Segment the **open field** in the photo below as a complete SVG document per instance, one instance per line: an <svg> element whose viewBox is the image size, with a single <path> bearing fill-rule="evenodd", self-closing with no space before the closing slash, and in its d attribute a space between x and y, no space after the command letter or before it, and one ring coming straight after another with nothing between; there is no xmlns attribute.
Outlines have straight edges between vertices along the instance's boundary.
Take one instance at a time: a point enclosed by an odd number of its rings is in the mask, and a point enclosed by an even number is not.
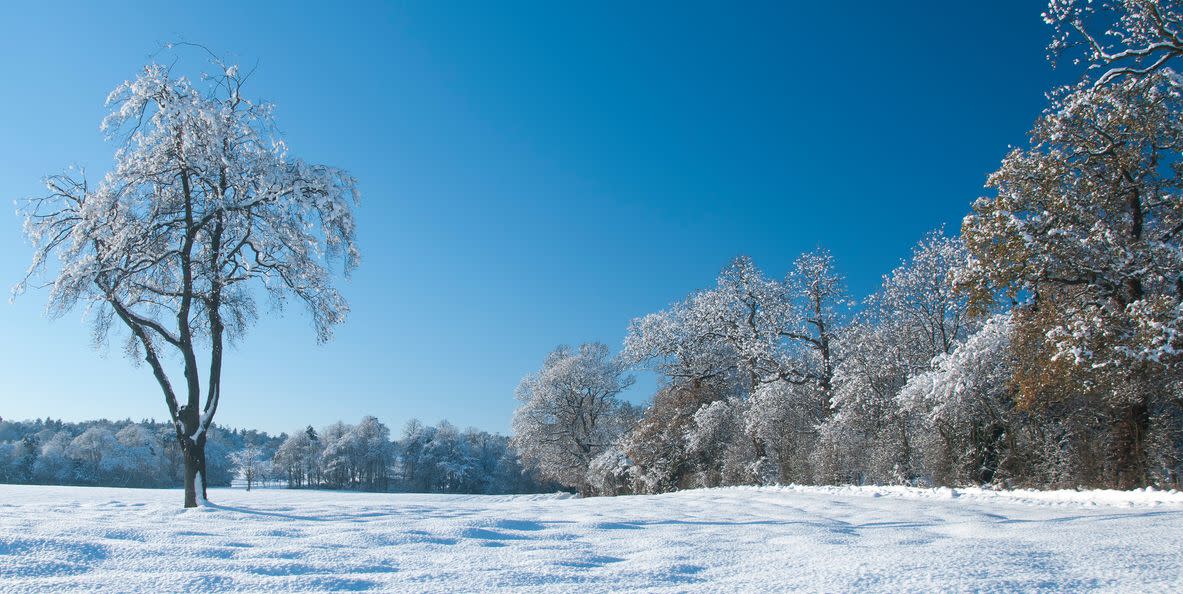
<svg viewBox="0 0 1183 594"><path fill-rule="evenodd" d="M886 488L768 488L699 490L656 496L580 499L558 496L466 496L223 489L210 491L215 506L181 510L179 491L0 485L0 591L151 591L155 592L359 590L396 591L775 591L801 589L835 591L906 590L1177 591L1183 588L1183 493L1014 493Z"/></svg>

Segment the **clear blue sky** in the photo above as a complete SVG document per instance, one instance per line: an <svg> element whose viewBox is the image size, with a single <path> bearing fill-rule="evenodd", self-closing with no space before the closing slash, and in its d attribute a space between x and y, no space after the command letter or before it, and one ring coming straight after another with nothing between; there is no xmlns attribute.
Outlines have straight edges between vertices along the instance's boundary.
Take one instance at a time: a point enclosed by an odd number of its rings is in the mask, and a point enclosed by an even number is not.
<svg viewBox="0 0 1183 594"><path fill-rule="evenodd" d="M907 3L652 3L384 3L342 9L330 3L126 3L5 3L0 9L0 196L4 203L41 192L41 176L78 162L96 178L108 169L113 148L97 132L106 94L168 41L197 41L259 68L247 93L273 101L293 155L346 167L360 180L364 200L358 214L363 266L342 287L354 310L331 344L317 345L307 319L294 307L281 317L266 315L228 359L219 422L277 432L374 414L397 430L410 417L508 432L515 384L557 344L599 340L618 348L630 318L657 310L712 281L719 269L737 254L750 254L767 272L782 275L800 252L823 244L834 252L856 296L868 294L926 230L945 224L955 229L1010 144L1022 144L1054 75L1042 50L1050 33L1040 20L1040 1ZM50 323L42 315L46 292L36 290L0 307L0 417L165 417L163 400L146 367L133 368L114 343L107 353L94 349L80 312ZM12 208L0 212L0 284L6 289L20 279L31 254ZM640 402L654 385L649 377L628 395Z"/></svg>

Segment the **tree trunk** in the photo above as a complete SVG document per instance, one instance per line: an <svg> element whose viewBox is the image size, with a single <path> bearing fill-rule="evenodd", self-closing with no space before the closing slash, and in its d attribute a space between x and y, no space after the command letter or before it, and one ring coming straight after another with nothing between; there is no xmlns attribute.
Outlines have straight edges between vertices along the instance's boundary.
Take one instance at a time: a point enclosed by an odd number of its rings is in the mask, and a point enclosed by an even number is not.
<svg viewBox="0 0 1183 594"><path fill-rule="evenodd" d="M1124 412L1124 419L1119 423L1118 430L1117 472L1118 474L1117 485L1118 489L1130 489L1149 485L1148 467L1145 448L1145 443L1150 423L1149 409L1144 399L1128 407Z"/></svg>
<svg viewBox="0 0 1183 594"><path fill-rule="evenodd" d="M189 508L197 507L199 501L206 502L206 492L207 482L204 450L205 442L204 434L196 441L183 437L179 439L184 459L184 507ZM197 497L200 491L200 499Z"/></svg>

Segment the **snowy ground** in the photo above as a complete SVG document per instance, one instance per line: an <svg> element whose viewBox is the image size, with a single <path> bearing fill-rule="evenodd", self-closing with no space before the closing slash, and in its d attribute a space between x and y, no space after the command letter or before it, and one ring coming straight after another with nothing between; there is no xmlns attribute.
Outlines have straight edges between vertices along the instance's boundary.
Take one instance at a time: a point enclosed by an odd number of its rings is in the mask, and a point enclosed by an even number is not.
<svg viewBox="0 0 1183 594"><path fill-rule="evenodd" d="M184 511L178 491L0 485L0 591L145 591L160 592L346 590L409 591L733 591L806 590L1183 591L1183 493L993 493L977 491L853 488L714 489L657 496L581 499L541 496L508 497L364 494L278 490L213 490L216 507Z"/></svg>

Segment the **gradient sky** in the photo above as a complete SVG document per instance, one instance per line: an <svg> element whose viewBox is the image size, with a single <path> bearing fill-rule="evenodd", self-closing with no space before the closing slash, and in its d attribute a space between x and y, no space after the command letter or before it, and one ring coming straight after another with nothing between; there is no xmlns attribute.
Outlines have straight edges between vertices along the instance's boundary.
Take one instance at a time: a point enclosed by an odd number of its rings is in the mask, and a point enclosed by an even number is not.
<svg viewBox="0 0 1183 594"><path fill-rule="evenodd" d="M293 155L348 168L360 181L364 200L358 212L362 267L341 288L354 309L332 343L317 346L308 319L296 308L264 317L227 358L219 423L278 432L374 414L397 430L410 417L508 432L515 386L556 344L600 340L618 349L629 321L712 284L717 271L738 254L750 254L766 272L782 276L799 253L822 244L833 251L854 295L865 296L929 228L957 225L1010 144L1022 144L1055 74L1043 56L1050 30L1040 22L1040 1L906 3L653 3L381 3L342 9L329 3L121 3L5 3L0 9L0 197L6 203L42 192L41 177L76 162L97 179L109 168L113 149L97 130L107 92L134 73L167 41L197 41L258 70L244 94L273 101ZM52 322L42 316L47 293L33 290L11 303L0 302L0 417L163 418L167 413L148 368L131 366L117 345L96 351L79 311ZM0 210L0 287L19 282L31 254L12 208ZM627 398L642 402L653 389L653 379L644 376Z"/></svg>

